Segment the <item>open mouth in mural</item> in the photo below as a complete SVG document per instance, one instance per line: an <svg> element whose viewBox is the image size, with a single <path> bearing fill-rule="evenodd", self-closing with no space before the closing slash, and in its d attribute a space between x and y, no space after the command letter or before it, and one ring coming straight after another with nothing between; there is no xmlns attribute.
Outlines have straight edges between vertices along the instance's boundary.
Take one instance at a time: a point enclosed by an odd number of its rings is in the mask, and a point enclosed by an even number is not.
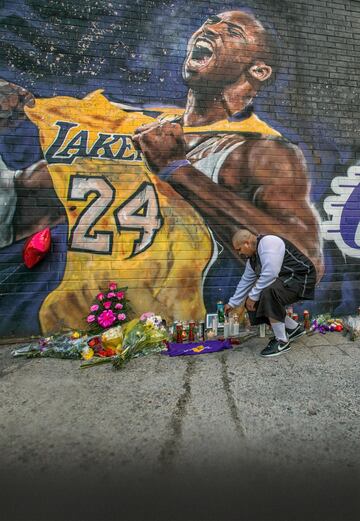
<svg viewBox="0 0 360 521"><path fill-rule="evenodd" d="M189 56L188 65L191 70L199 70L205 67L211 61L214 56L214 50L211 42L205 38L201 37L195 41L190 57Z"/></svg>

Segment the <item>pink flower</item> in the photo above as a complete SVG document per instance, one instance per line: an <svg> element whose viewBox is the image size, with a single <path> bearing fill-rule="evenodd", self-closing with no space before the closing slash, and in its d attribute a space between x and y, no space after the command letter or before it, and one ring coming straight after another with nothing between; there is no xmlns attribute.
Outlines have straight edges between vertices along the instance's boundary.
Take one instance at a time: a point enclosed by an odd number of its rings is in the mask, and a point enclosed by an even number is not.
<svg viewBox="0 0 360 521"><path fill-rule="evenodd" d="M140 318L141 321L144 321L154 316L154 313L152 312L146 312L142 314Z"/></svg>
<svg viewBox="0 0 360 521"><path fill-rule="evenodd" d="M120 303L118 303L115 305L115 309L122 309L123 307L124 306Z"/></svg>
<svg viewBox="0 0 360 521"><path fill-rule="evenodd" d="M110 309L112 303L110 302L112 301L107 301L103 303L104 308L106 309Z"/></svg>
<svg viewBox="0 0 360 521"><path fill-rule="evenodd" d="M89 315L88 315L86 320L87 320L88 323L90 323L94 322L96 317L94 316L96 315L91 314Z"/></svg>
<svg viewBox="0 0 360 521"><path fill-rule="evenodd" d="M122 299L124 296L124 292L118 292L117 291L116 296L118 299Z"/></svg>
<svg viewBox="0 0 360 521"><path fill-rule="evenodd" d="M94 312L98 310L99 309L99 305L95 304L96 305L92 305L90 308L90 311Z"/></svg>
<svg viewBox="0 0 360 521"><path fill-rule="evenodd" d="M104 311L99 315L98 320L99 325L104 328L110 327L113 324L116 319L116 317L112 310L106 310L108 311Z"/></svg>
<svg viewBox="0 0 360 521"><path fill-rule="evenodd" d="M110 292L107 294L107 298L112 298L116 296L114 292Z"/></svg>
<svg viewBox="0 0 360 521"><path fill-rule="evenodd" d="M102 301L104 299L104 295L103 293L99 293L96 297L99 301Z"/></svg>
<svg viewBox="0 0 360 521"><path fill-rule="evenodd" d="M109 284L109 288L111 291L115 291L113 290L117 289L117 283L113 282L112 282L110 283Z"/></svg>
<svg viewBox="0 0 360 521"><path fill-rule="evenodd" d="M122 313L120 314L118 314L117 317L119 321L124 321L126 318L126 314Z"/></svg>

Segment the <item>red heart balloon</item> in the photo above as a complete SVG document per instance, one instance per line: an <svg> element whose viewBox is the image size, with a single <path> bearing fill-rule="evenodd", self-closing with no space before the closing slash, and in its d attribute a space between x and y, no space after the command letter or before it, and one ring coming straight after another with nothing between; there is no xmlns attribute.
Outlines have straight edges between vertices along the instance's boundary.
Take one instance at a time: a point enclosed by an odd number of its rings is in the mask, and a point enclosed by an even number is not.
<svg viewBox="0 0 360 521"><path fill-rule="evenodd" d="M26 242L24 246L23 253L23 259L25 264L28 268L32 268L34 266L43 259L50 250L51 242L51 232L49 227L45 229L36 233L29 238Z"/></svg>

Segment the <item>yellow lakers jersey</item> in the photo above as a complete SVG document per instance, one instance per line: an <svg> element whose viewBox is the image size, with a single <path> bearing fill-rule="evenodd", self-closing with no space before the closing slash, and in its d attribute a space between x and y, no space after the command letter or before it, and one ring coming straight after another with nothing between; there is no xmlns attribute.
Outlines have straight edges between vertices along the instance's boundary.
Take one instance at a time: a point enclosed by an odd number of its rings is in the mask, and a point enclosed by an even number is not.
<svg viewBox="0 0 360 521"><path fill-rule="evenodd" d="M66 211L69 225L66 268L62 282L45 300L40 311L40 321L43 332L48 333L66 326L74 328L83 327L94 295L110 281L115 280L128 288L128 295L133 309L137 315L149 310L162 315L168 320L179 319L201 319L205 312L202 294L202 276L212 256L212 238L201 216L173 189L150 172L139 153L134 148L130 137L138 126L154 120L140 111L127 111L109 102L99 90L80 100L68 96L37 100L34 107L26 109L27 115L39 128L41 145L56 192Z"/></svg>

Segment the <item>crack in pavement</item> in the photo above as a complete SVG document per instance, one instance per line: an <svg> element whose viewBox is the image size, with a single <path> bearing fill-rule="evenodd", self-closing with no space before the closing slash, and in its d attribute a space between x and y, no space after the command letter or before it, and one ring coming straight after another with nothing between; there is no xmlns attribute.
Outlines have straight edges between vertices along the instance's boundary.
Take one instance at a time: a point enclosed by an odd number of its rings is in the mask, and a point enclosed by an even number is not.
<svg viewBox="0 0 360 521"><path fill-rule="evenodd" d="M226 396L227 401L230 412L231 417L234 423L237 432L243 439L245 436L245 432L240 419L238 410L231 387L230 383L231 383L228 373L227 359L225 353L223 353L220 358L221 364L221 377Z"/></svg>
<svg viewBox="0 0 360 521"><path fill-rule="evenodd" d="M165 468L172 464L172 462L178 450L182 435L183 420L186 414L186 409L191 396L191 379L195 371L195 360L193 357L189 357L187 361L187 366L184 375L184 381L183 386L184 392L179 397L171 417L169 426L170 434L168 439L164 444L160 452L158 460L161 466Z"/></svg>

